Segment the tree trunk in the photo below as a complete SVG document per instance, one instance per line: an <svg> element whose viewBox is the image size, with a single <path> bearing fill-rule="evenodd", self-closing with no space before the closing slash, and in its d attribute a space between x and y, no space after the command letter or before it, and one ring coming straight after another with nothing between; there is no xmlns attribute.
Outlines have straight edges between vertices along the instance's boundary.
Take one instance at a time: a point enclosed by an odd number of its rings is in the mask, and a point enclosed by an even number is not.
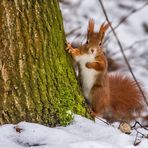
<svg viewBox="0 0 148 148"><path fill-rule="evenodd" d="M0 124L9 123L16 123L23 120L31 122L36 122L52 126L59 125L66 125L73 119L73 112L82 115L86 115L87 111L86 106L78 85L73 67L71 65L70 59L65 51L65 37L64 33L61 14L57 0L1 0L0 5Z"/></svg>

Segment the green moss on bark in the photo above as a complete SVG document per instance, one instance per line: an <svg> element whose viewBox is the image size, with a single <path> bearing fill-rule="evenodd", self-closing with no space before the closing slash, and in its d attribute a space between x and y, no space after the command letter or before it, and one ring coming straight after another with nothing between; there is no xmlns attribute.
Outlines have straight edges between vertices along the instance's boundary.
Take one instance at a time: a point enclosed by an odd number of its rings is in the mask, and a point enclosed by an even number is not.
<svg viewBox="0 0 148 148"><path fill-rule="evenodd" d="M16 123L23 120L31 122L36 122L52 126L59 125L68 125L73 118L74 113L86 116L88 115L85 103L78 84L74 70L70 61L70 59L65 51L65 35L64 33L61 14L57 0L33 0L29 1L23 0L17 0L13 1L7 0L1 0L0 7L0 73L0 124L7 123Z"/></svg>

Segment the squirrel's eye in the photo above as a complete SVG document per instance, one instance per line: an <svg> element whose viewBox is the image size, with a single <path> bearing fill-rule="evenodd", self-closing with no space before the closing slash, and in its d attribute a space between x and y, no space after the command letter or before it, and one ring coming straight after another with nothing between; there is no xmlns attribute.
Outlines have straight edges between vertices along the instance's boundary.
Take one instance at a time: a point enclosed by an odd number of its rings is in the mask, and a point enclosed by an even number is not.
<svg viewBox="0 0 148 148"><path fill-rule="evenodd" d="M99 46L102 46L102 42L99 42Z"/></svg>
<svg viewBox="0 0 148 148"><path fill-rule="evenodd" d="M88 40L87 39L86 44L88 44Z"/></svg>

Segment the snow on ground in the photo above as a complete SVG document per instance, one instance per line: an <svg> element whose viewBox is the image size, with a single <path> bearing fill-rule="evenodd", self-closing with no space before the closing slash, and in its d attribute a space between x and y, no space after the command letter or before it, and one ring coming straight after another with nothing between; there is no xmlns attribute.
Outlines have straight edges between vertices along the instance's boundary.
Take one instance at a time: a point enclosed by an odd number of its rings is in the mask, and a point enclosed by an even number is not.
<svg viewBox="0 0 148 148"><path fill-rule="evenodd" d="M27 147L52 148L135 148L133 145L136 136L136 132L134 131L129 135L124 134L119 131L116 124L114 124L114 127L107 125L103 122L99 120L95 122L80 116L76 115L75 114L74 120L69 126L65 127L60 127L52 128L37 124L33 123L21 122L19 124L15 125L9 124L1 126L0 127L0 148L20 148ZM136 146L138 148L147 148L148 146L148 139L143 138L140 144ZM21 129L20 131L16 132L16 130L14 127Z"/></svg>

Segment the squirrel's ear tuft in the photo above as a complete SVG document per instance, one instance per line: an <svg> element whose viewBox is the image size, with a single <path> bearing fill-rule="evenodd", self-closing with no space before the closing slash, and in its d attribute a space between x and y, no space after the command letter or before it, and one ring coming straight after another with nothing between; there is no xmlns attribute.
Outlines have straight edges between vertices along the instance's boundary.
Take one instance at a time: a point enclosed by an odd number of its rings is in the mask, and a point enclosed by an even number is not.
<svg viewBox="0 0 148 148"><path fill-rule="evenodd" d="M91 37L90 36L94 31L94 20L92 18L89 20L88 27L87 38Z"/></svg>
<svg viewBox="0 0 148 148"><path fill-rule="evenodd" d="M91 18L89 21L88 28L88 32L93 33L94 31L94 20Z"/></svg>
<svg viewBox="0 0 148 148"><path fill-rule="evenodd" d="M106 32L110 25L110 23L104 24L106 23L103 23L100 28L99 31L99 40L102 42L104 38L105 32Z"/></svg>

